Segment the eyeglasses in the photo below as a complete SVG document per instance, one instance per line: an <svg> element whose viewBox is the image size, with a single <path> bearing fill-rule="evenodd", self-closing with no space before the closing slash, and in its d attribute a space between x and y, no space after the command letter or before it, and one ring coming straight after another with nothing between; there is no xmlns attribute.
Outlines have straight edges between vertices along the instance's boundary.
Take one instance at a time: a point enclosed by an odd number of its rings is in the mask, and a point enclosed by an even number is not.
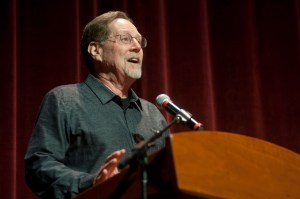
<svg viewBox="0 0 300 199"><path fill-rule="evenodd" d="M140 44L141 48L145 48L147 46L147 42L146 38L142 37L132 37L130 34L126 33L127 34L123 34L112 36L110 37L114 37L117 38L120 43L123 44L132 44L134 38L135 39L136 39L139 44Z"/></svg>

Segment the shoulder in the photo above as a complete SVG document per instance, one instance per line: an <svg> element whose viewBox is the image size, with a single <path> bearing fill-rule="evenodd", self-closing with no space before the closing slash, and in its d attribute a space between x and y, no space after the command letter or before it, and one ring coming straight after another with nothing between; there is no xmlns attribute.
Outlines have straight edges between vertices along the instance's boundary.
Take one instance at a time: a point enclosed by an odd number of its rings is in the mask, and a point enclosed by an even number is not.
<svg viewBox="0 0 300 199"><path fill-rule="evenodd" d="M46 93L45 98L52 97L63 100L73 99L78 97L82 95L87 92L88 88L85 83L78 83L74 84L71 84L58 86L52 89Z"/></svg>
<svg viewBox="0 0 300 199"><path fill-rule="evenodd" d="M83 88L85 85L81 83L77 83L75 84L71 84L58 86L48 91L44 97L43 102L43 104L50 104L54 105L55 104L59 106L62 105L68 104L73 102L75 103L79 100L81 95L83 94L85 89Z"/></svg>
<svg viewBox="0 0 300 199"><path fill-rule="evenodd" d="M142 98L139 98L140 102L141 102L141 106L147 108L153 109L157 109L157 107L152 103Z"/></svg>
<svg viewBox="0 0 300 199"><path fill-rule="evenodd" d="M157 115L161 117L162 115L158 108L152 103L142 98L139 98L141 105L143 111L148 113L152 115Z"/></svg>
<svg viewBox="0 0 300 199"><path fill-rule="evenodd" d="M65 96L66 97L79 94L80 92L80 87L83 85L80 83L76 83L78 84L71 84L58 86L54 88L49 91L48 91L46 95L53 95L63 97Z"/></svg>

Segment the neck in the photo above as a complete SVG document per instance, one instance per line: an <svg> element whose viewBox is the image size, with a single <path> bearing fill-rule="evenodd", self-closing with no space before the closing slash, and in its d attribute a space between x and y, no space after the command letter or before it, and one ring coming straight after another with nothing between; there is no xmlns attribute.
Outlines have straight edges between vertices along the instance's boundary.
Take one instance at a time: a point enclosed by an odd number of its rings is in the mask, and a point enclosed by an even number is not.
<svg viewBox="0 0 300 199"><path fill-rule="evenodd" d="M98 74L96 77L109 89L115 94L122 98L127 98L129 90L134 81L133 79L123 79L121 80L115 77L115 78L104 73L105 74Z"/></svg>

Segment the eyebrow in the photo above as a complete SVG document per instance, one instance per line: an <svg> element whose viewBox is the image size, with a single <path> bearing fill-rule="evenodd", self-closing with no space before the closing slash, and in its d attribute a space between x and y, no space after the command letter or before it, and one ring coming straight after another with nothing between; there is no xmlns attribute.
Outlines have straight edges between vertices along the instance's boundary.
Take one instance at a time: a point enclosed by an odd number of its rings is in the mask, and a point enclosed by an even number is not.
<svg viewBox="0 0 300 199"><path fill-rule="evenodd" d="M132 34L128 33L130 32L124 31L126 32L121 32L115 35L120 35L129 34L130 35L133 37L142 37L142 36L139 32L137 36L136 36L132 36Z"/></svg>

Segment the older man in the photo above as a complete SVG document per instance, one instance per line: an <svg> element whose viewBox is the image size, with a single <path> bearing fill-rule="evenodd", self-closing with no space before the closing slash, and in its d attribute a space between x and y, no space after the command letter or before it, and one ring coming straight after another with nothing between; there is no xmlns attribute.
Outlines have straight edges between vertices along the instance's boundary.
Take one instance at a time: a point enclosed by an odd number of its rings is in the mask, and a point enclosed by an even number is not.
<svg viewBox="0 0 300 199"><path fill-rule="evenodd" d="M152 129L162 129L167 123L157 108L149 102L138 97L130 87L142 74L143 49L147 44L147 40L140 34L130 18L123 12L115 11L102 14L94 19L85 27L81 43L81 50L86 64L89 69L90 73L84 82L76 84L60 86L47 93L43 101L33 133L25 157L26 181L29 187L39 196L43 198L71 198L86 189L109 178L118 173L117 166L121 160L127 157L137 142L136 137L147 139L153 135ZM164 146L164 140L162 136L147 153L149 154Z"/></svg>

